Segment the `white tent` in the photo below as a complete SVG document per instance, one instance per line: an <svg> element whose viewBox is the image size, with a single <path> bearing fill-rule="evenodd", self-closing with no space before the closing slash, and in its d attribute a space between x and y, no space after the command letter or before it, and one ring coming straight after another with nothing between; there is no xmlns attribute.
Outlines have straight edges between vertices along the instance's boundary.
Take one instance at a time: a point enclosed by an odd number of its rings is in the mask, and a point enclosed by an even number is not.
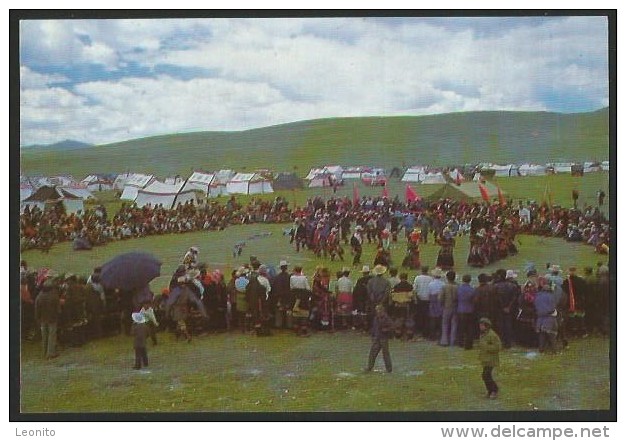
<svg viewBox="0 0 626 441"><path fill-rule="evenodd" d="M136 205L140 208L150 204L153 207L160 205L167 209L172 209L180 203L183 204L190 200L195 201L195 194L193 190L181 191L184 184L183 182L176 184L168 184L158 181L154 181L149 185L142 189L138 189L137 195L135 201Z"/></svg>
<svg viewBox="0 0 626 441"><path fill-rule="evenodd" d="M177 184L181 182L184 182L182 178L181 177L177 175L178 176L170 177L166 177L164 181L164 183L168 184L173 185Z"/></svg>
<svg viewBox="0 0 626 441"><path fill-rule="evenodd" d="M372 170L368 167L363 167L359 166L357 167L347 167L343 169L342 178L343 179L360 179L363 172L368 172Z"/></svg>
<svg viewBox="0 0 626 441"><path fill-rule="evenodd" d="M237 173L226 185L226 190L228 194L255 194L272 193L273 189L270 181L255 173Z"/></svg>
<svg viewBox="0 0 626 441"><path fill-rule="evenodd" d="M48 206L61 202L64 206L66 213L75 213L84 209L84 205L82 199L67 192L66 190L52 186L42 186L25 199L21 201L20 206L21 213L28 205L31 209L36 206L43 210Z"/></svg>
<svg viewBox="0 0 626 441"><path fill-rule="evenodd" d="M138 187L132 186L125 186L124 189L120 198L122 200L134 201L136 199L139 189Z"/></svg>
<svg viewBox="0 0 626 441"><path fill-rule="evenodd" d="M509 177L518 175L518 168L516 164L500 165L495 164L487 169L491 169L495 171L494 176L499 177Z"/></svg>
<svg viewBox="0 0 626 441"><path fill-rule="evenodd" d="M332 165L328 166L324 166L324 172L329 173L333 175L337 181L341 181L343 179L342 174L343 176L343 169L341 166L337 165Z"/></svg>
<svg viewBox="0 0 626 441"><path fill-rule="evenodd" d="M317 176L324 173L324 169L322 168L311 168L307 176L304 178L307 180L311 180L315 178Z"/></svg>
<svg viewBox="0 0 626 441"><path fill-rule="evenodd" d="M127 177L123 192L120 199L125 200L134 200L137 196L138 190L145 188L157 179L152 175L136 174L132 174Z"/></svg>
<svg viewBox="0 0 626 441"><path fill-rule="evenodd" d="M31 186L27 184L20 184L20 201L21 201L27 198L34 192L34 188Z"/></svg>
<svg viewBox="0 0 626 441"><path fill-rule="evenodd" d="M572 169L572 165L574 165L574 163L570 162L557 162L559 163L547 164L552 166L554 170L555 173L571 173Z"/></svg>
<svg viewBox="0 0 626 441"><path fill-rule="evenodd" d="M215 177L215 173L208 173L196 171L187 179L182 191L191 190L195 190L203 192L206 197L209 193L210 186Z"/></svg>
<svg viewBox="0 0 626 441"><path fill-rule="evenodd" d="M323 172L316 175L312 178L310 180L308 187L310 188L331 187L331 180L333 179L333 175L329 173L323 173Z"/></svg>
<svg viewBox="0 0 626 441"><path fill-rule="evenodd" d="M522 164L519 168L519 176L542 176L546 174L546 167L542 165L536 164Z"/></svg>
<svg viewBox="0 0 626 441"><path fill-rule="evenodd" d="M123 190L129 177L133 174L130 173L125 173L117 175L113 183L113 188L116 190Z"/></svg>
<svg viewBox="0 0 626 441"><path fill-rule="evenodd" d="M445 184L446 182L445 178L441 172L431 172L424 175L422 181L419 183L424 184Z"/></svg>
<svg viewBox="0 0 626 441"><path fill-rule="evenodd" d="M113 183L96 175L89 175L81 181L81 184L85 185L89 191L101 191L112 190L114 187Z"/></svg>
<svg viewBox="0 0 626 441"><path fill-rule="evenodd" d="M597 162L586 162L585 161L583 171L584 169L584 173L589 173L601 171L602 169L601 163Z"/></svg>
<svg viewBox="0 0 626 441"><path fill-rule="evenodd" d="M602 161L601 166L602 170L605 171L610 171L610 168L609 161Z"/></svg>
<svg viewBox="0 0 626 441"><path fill-rule="evenodd" d="M216 197L228 194L227 189L227 182L231 180L236 174L234 171L228 169L224 169L215 173L214 178L211 183L209 187L209 197Z"/></svg>
<svg viewBox="0 0 626 441"><path fill-rule="evenodd" d="M91 192L85 187L73 186L69 186L71 187L59 187L61 188L67 192L71 194L84 200L87 199L95 199L95 198Z"/></svg>
<svg viewBox="0 0 626 441"><path fill-rule="evenodd" d="M422 166L412 166L407 169L404 175L401 180L403 182L422 182L423 178L426 173L426 167Z"/></svg>
<svg viewBox="0 0 626 441"><path fill-rule="evenodd" d="M465 178L462 174L457 168L449 172L449 175L452 180L457 181L457 180L464 181L465 179Z"/></svg>

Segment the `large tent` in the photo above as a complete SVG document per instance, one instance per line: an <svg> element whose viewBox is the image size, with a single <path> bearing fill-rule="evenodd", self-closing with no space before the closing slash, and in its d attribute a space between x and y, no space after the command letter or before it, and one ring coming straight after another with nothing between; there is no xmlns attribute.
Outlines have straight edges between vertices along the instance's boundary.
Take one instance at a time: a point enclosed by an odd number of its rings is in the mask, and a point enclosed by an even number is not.
<svg viewBox="0 0 626 441"><path fill-rule="evenodd" d="M42 186L29 196L21 201L20 208L22 212L27 206L32 208L36 206L43 210L47 207L55 204L59 202L62 202L66 212L69 213L74 213L84 210L83 199L72 194L61 188L53 186Z"/></svg>
<svg viewBox="0 0 626 441"><path fill-rule="evenodd" d="M75 186L62 187L58 187L61 188L71 194L84 200L85 199L95 199L94 195L90 192L86 186L73 185Z"/></svg>
<svg viewBox="0 0 626 441"><path fill-rule="evenodd" d="M530 164L522 164L519 168L519 176L541 176L546 175L546 167L542 165L536 164Z"/></svg>
<svg viewBox="0 0 626 441"><path fill-rule="evenodd" d="M422 184L441 184L446 183L446 180L444 175L440 172L430 172L422 176L422 178L420 182Z"/></svg>
<svg viewBox="0 0 626 441"><path fill-rule="evenodd" d="M601 169L604 171L610 171L610 165L609 161L602 161L601 165Z"/></svg>
<svg viewBox="0 0 626 441"><path fill-rule="evenodd" d="M114 183L108 179L102 177L97 175L89 175L81 181L81 184L85 185L89 191L101 191L112 190L114 187Z"/></svg>
<svg viewBox="0 0 626 441"><path fill-rule="evenodd" d="M360 179L363 172L367 172L371 171L371 167L355 166L351 166L343 169L342 178L343 179Z"/></svg>
<svg viewBox="0 0 626 441"><path fill-rule="evenodd" d="M304 184L302 179L296 176L294 173L282 172L275 177L273 181L273 186L274 190L289 190L303 188Z"/></svg>
<svg viewBox="0 0 626 441"><path fill-rule="evenodd" d="M426 173L426 168L423 166L412 166L407 169L404 175L401 180L403 182L421 182L423 179L423 177Z"/></svg>
<svg viewBox="0 0 626 441"><path fill-rule="evenodd" d="M494 164L485 168L488 170L494 170L494 176L499 177L507 177L518 176L518 171L519 167L514 164L502 165Z"/></svg>
<svg viewBox="0 0 626 441"><path fill-rule="evenodd" d="M332 186L332 183L334 179L334 174L322 172L310 178L308 187L311 188L328 187Z"/></svg>
<svg viewBox="0 0 626 441"><path fill-rule="evenodd" d="M227 169L222 169L216 173L209 187L209 197L216 197L228 194L227 189L227 184L236 174L233 170Z"/></svg>
<svg viewBox="0 0 626 441"><path fill-rule="evenodd" d="M452 183L448 183L444 185L439 189L432 193L428 198L430 200L436 200L444 198L449 198L457 201L474 202L478 202L482 200L482 196L479 185L484 185L491 200L498 198L498 188L493 184L489 182L485 182L481 184L476 182L464 182L459 185ZM504 195L506 194L502 189L501 193Z"/></svg>
<svg viewBox="0 0 626 441"><path fill-rule="evenodd" d="M211 184L215 177L214 173L203 172L199 171L194 171L192 175L188 178L182 190L183 191L190 190L194 190L201 191L206 196L208 196Z"/></svg>
<svg viewBox="0 0 626 441"><path fill-rule="evenodd" d="M127 178L122 195L121 194L120 199L134 201L136 198L139 190L145 188L157 179L152 175L136 174L132 174Z"/></svg>
<svg viewBox="0 0 626 441"><path fill-rule="evenodd" d="M237 173L226 185L226 190L227 194L258 194L273 193L272 185L270 181L259 174L253 173Z"/></svg>
<svg viewBox="0 0 626 441"><path fill-rule="evenodd" d="M167 184L159 181L155 181L143 189L138 189L137 196L134 203L140 208L150 204L153 207L160 205L167 209L171 209L175 207L179 204L184 204L188 201L195 201L195 194L194 190L190 190L182 191L183 182L176 184Z"/></svg>
<svg viewBox="0 0 626 441"><path fill-rule="evenodd" d="M547 164L547 165L552 167L554 171L554 173L571 173L573 164L575 163L569 162L556 162L558 163Z"/></svg>

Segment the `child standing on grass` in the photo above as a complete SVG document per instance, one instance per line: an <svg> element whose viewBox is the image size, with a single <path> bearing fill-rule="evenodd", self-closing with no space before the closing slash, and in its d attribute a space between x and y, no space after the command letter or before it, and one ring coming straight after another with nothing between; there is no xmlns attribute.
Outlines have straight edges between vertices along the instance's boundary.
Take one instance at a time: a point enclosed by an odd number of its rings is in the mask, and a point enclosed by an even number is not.
<svg viewBox="0 0 626 441"><path fill-rule="evenodd" d="M148 361L146 343L149 331L146 318L142 312L136 312L131 315L133 323L132 330L134 337L135 363L133 369L137 370L148 366Z"/></svg>
<svg viewBox="0 0 626 441"><path fill-rule="evenodd" d="M497 399L499 389L493 378L493 369L499 365L499 353L501 349L501 341L497 334L493 331L491 321L487 318L482 317L479 322L481 336L478 344L479 350L479 360L483 368L482 377L487 390L487 398L492 399Z"/></svg>
<svg viewBox="0 0 626 441"><path fill-rule="evenodd" d="M153 345L157 345L156 331L159 325L154 312L151 301L146 301L143 305L140 312L145 317L148 330L148 334L152 341Z"/></svg>

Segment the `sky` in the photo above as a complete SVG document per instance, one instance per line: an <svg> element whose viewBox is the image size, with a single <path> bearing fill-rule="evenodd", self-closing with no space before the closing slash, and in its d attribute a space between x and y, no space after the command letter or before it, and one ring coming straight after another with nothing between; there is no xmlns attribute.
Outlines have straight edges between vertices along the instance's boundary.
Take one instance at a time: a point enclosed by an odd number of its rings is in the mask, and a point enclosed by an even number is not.
<svg viewBox="0 0 626 441"><path fill-rule="evenodd" d="M95 144L104 144L147 136L198 131L236 131L317 118L371 116L426 115L452 112L496 110L574 112L593 111L609 105L608 28L607 17L418 17L388 18L372 17L59 20L24 20L20 22L20 145L49 144L69 139Z"/></svg>

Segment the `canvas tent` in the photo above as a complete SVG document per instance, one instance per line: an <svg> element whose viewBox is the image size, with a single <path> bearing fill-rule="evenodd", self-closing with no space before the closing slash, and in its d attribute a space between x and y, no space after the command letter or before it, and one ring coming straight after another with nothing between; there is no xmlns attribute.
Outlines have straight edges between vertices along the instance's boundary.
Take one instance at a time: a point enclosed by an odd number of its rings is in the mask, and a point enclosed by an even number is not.
<svg viewBox="0 0 626 441"><path fill-rule="evenodd" d="M42 209L42 210L61 201L67 213L75 213L84 209L83 200L79 197L73 195L64 190L64 189L53 186L42 186L29 196L22 201L21 200L20 209L22 211L28 206L32 207L36 206Z"/></svg>
<svg viewBox="0 0 626 441"><path fill-rule="evenodd" d="M137 196L134 203L140 208L149 205L153 206L161 205L167 209L175 208L179 203L184 204L188 201L195 201L195 192L191 190L182 191L183 182L176 184L168 184L158 181L154 181L149 185L142 189L138 189Z"/></svg>
<svg viewBox="0 0 626 441"><path fill-rule="evenodd" d="M211 182L209 189L209 197L217 197L223 195L227 195L227 182L231 180L236 174L235 172L229 169L224 169L215 173L214 179Z"/></svg>
<svg viewBox="0 0 626 441"><path fill-rule="evenodd" d="M226 190L227 194L258 194L273 193L273 189L270 181L258 174L254 173L238 173L228 181L226 185Z"/></svg>
<svg viewBox="0 0 626 441"><path fill-rule="evenodd" d="M602 161L601 165L601 169L604 171L610 171L610 168L609 161Z"/></svg>
<svg viewBox="0 0 626 441"><path fill-rule="evenodd" d="M403 182L420 182L423 178L426 173L426 168L422 166L414 166L408 168L405 173L401 180Z"/></svg>
<svg viewBox="0 0 626 441"><path fill-rule="evenodd" d="M542 176L546 174L546 167L542 165L536 164L522 164L519 168L519 176Z"/></svg>
<svg viewBox="0 0 626 441"><path fill-rule="evenodd" d="M85 185L88 190L93 192L94 191L103 191L112 190L114 187L114 183L109 180L97 175L89 175L81 181L81 184Z"/></svg>
<svg viewBox="0 0 626 441"><path fill-rule="evenodd" d="M34 188L31 185L27 184L20 184L20 201L22 201L27 198L34 192Z"/></svg>
<svg viewBox="0 0 626 441"><path fill-rule="evenodd" d="M136 174L132 174L127 178L122 195L121 194L120 199L134 201L137 196L139 190L146 187L156 179L153 175Z"/></svg>
<svg viewBox="0 0 626 441"><path fill-rule="evenodd" d="M517 165L511 164L505 165L501 165L495 164L485 168L488 170L494 170L494 177L507 177L518 176L518 169Z"/></svg>
<svg viewBox="0 0 626 441"><path fill-rule="evenodd" d="M478 202L482 201L482 196L480 190L479 183L475 182L464 182L459 185L452 183L448 183L431 194L427 199L432 200L438 200L444 198L449 198L457 201L474 202ZM486 188L489 195L492 200L498 198L498 188L493 184L489 182L485 182L481 184ZM506 194L503 190L502 195Z"/></svg>
<svg viewBox="0 0 626 441"><path fill-rule="evenodd" d="M332 180L334 179L334 175L327 173L322 172L318 174L311 178L308 186L309 188L328 187L332 186Z"/></svg>
<svg viewBox="0 0 626 441"><path fill-rule="evenodd" d="M558 163L547 164L547 165L552 167L554 171L554 173L571 173L573 164L575 163L569 162L556 162Z"/></svg>
<svg viewBox="0 0 626 441"><path fill-rule="evenodd" d="M342 178L343 179L360 179L363 172L370 172L372 168L366 167L359 166L355 167L347 167L343 169Z"/></svg>
<svg viewBox="0 0 626 441"><path fill-rule="evenodd" d="M194 171L190 177L187 180L183 187L182 191L192 190L201 191L207 197L209 193L210 186L215 177L215 173L210 173L198 171Z"/></svg>
<svg viewBox="0 0 626 441"><path fill-rule="evenodd" d="M446 180L444 176L441 172L431 172L424 175L423 175L421 180L420 183L423 184L445 184Z"/></svg>
<svg viewBox="0 0 626 441"><path fill-rule="evenodd" d="M95 199L95 198L91 192L85 187L87 186L82 186L74 185L76 186L62 187L58 187L61 188L71 194L84 200L85 199Z"/></svg>
<svg viewBox="0 0 626 441"><path fill-rule="evenodd" d="M282 172L284 173L279 173L273 180L273 186L274 190L291 190L296 189L303 188L304 184L302 179L298 177L293 173Z"/></svg>
<svg viewBox="0 0 626 441"><path fill-rule="evenodd" d="M330 166L326 166L322 168L312 168L309 173L305 178L307 180L311 180L316 179L319 175L326 174L331 174L339 183L343 178L343 168L340 166L332 165Z"/></svg>
<svg viewBox="0 0 626 441"><path fill-rule="evenodd" d="M602 169L601 163L597 162L584 162L584 173L589 173L601 171Z"/></svg>

